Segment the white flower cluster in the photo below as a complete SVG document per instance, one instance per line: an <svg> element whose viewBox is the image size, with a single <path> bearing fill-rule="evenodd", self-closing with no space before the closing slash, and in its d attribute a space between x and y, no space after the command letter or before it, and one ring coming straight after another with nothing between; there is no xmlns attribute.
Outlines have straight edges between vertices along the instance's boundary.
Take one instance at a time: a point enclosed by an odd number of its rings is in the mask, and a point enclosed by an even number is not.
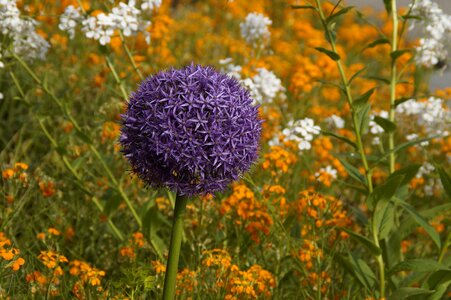
<svg viewBox="0 0 451 300"><path fill-rule="evenodd" d="M332 177L330 178L337 179L337 170L331 166L326 166L326 168L320 168L318 172L315 173L315 177L320 181L319 177L320 179L321 174L325 173Z"/></svg>
<svg viewBox="0 0 451 300"><path fill-rule="evenodd" d="M144 10L151 11L161 6L162 2L162 0L144 0L143 2L142 0L141 9Z"/></svg>
<svg viewBox="0 0 451 300"><path fill-rule="evenodd" d="M0 0L0 33L12 40L13 51L25 59L30 61L34 59L44 59L47 52L50 47L50 44L36 32L35 27L37 23L35 20L21 17L20 12L16 5L16 1L6 0ZM0 68L4 64L0 62ZM0 49L2 46L0 41Z"/></svg>
<svg viewBox="0 0 451 300"><path fill-rule="evenodd" d="M334 114L329 117L326 118L325 121L328 125L330 127L338 129L343 129L345 124L345 123L344 119Z"/></svg>
<svg viewBox="0 0 451 300"><path fill-rule="evenodd" d="M284 92L285 90L280 79L272 72L267 70L264 68L259 68L256 75L251 78L247 78L242 81L243 85L248 88L250 92L252 97L256 102L261 104L266 103L271 103L279 94Z"/></svg>
<svg viewBox="0 0 451 300"><path fill-rule="evenodd" d="M387 111L385 111L383 110L376 114L372 114L370 117L369 127L369 131L374 135L379 135L383 133L384 133L384 129L374 121L375 116L378 116L382 118L388 119L389 115ZM380 138L381 137L377 136L373 138L372 144L374 145L378 145L381 143Z"/></svg>
<svg viewBox="0 0 451 300"><path fill-rule="evenodd" d="M395 112L399 115L411 116L416 117L416 121L418 125L423 126L428 135L441 135L446 136L449 134L451 115L451 111L445 107L446 102L439 98L431 97L425 102L418 102L412 99L398 105Z"/></svg>
<svg viewBox="0 0 451 300"><path fill-rule="evenodd" d="M428 162L424 162L422 166L419 169L418 173L416 174L416 178L422 178L427 179L427 180L424 186L424 191L425 195L430 196L434 195L434 188L442 188L441 183L439 180L434 180L434 178L428 178L430 179L424 178L429 175L433 172L435 171L435 167L431 164Z"/></svg>
<svg viewBox="0 0 451 300"><path fill-rule="evenodd" d="M251 13L246 16L245 21L240 24L241 36L245 39L247 43L253 46L257 46L269 40L270 34L268 27L272 24L271 20L263 15L258 13Z"/></svg>
<svg viewBox="0 0 451 300"><path fill-rule="evenodd" d="M75 31L77 24L83 20L80 7L76 8L72 5L68 5L62 15L60 16L60 20L59 29L68 32L71 39L73 39L75 35Z"/></svg>
<svg viewBox="0 0 451 300"><path fill-rule="evenodd" d="M120 30L124 36L136 35L139 31L144 35L147 43L150 43L150 34L146 29L150 26L151 22L143 19L141 10L137 8L135 0L129 0L128 3L123 2L119 2L117 6L113 7L110 13L101 13L95 16L83 17L79 8L76 9L72 6L68 6L60 19L59 28L68 32L70 37L74 37L76 27L80 24L83 25L81 29L87 38L97 40L101 45L105 45L109 43L116 30ZM142 2L140 9L150 11L161 5L162 0L148 0Z"/></svg>
<svg viewBox="0 0 451 300"><path fill-rule="evenodd" d="M307 150L311 149L311 141L315 138L313 137L320 133L321 129L320 127L315 125L313 120L309 118L305 118L300 120L294 121L290 121L287 128L283 129L282 132L285 141L293 141L297 144L300 151ZM276 137L268 143L270 146L279 145L279 139L280 138Z"/></svg>
<svg viewBox="0 0 451 300"><path fill-rule="evenodd" d="M223 59L219 60L219 64L221 65L221 69L220 70L225 73L232 77L233 77L239 80L241 79L241 75L242 67L238 65L234 65L232 62L232 58L225 58L227 59Z"/></svg>
<svg viewBox="0 0 451 300"><path fill-rule="evenodd" d="M417 49L416 62L428 68L434 67L436 65L441 61L446 60L448 56L448 50L451 46L451 15L445 14L441 8L436 3L429 0L417 0L411 8L411 14L420 17L422 20L414 20L411 25L410 29L417 27L421 28L424 37L420 39L420 44Z"/></svg>

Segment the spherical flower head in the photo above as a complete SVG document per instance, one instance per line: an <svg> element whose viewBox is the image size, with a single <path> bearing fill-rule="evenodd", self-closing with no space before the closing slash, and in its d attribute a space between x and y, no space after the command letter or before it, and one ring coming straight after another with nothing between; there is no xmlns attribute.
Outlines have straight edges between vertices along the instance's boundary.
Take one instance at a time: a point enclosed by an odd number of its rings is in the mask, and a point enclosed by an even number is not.
<svg viewBox="0 0 451 300"><path fill-rule="evenodd" d="M195 65L191 65L181 69L172 69L158 73L146 79L131 96L126 113L122 117L122 124L120 140L123 152L130 163L134 172L147 184L154 187L167 187L182 195L206 194L225 189L228 184L237 179L244 172L248 170L257 157L258 145L261 133L261 121L258 116L258 107L252 105L252 100L247 90L234 78L218 72L214 68Z"/></svg>

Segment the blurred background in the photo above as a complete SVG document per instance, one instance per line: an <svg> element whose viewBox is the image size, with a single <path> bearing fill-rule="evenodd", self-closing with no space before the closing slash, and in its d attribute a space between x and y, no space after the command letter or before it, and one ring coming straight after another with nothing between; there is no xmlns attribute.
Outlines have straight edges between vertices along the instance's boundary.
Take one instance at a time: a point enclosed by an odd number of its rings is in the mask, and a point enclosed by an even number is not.
<svg viewBox="0 0 451 300"><path fill-rule="evenodd" d="M450 84L451 80L451 69L449 66L443 71L438 71L433 73L431 83L431 89L433 90L439 88L444 88ZM378 10L384 10L383 0L348 0L345 2L349 5L352 5L361 8L370 6ZM437 3L447 14L451 14L451 0L434 0L433 2ZM405 7L409 5L413 0L398 0L399 5Z"/></svg>

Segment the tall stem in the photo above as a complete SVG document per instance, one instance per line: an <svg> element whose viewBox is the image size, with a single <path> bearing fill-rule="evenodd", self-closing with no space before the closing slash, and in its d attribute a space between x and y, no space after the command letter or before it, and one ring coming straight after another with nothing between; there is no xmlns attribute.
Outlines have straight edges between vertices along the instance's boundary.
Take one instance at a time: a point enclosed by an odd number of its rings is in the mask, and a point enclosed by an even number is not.
<svg viewBox="0 0 451 300"><path fill-rule="evenodd" d="M175 204L173 225L172 229L168 260L166 270L164 286L163 295L163 300L171 300L175 299L176 283L176 278L178 267L180 252L183 230L184 218L188 197L182 196L177 195Z"/></svg>
<svg viewBox="0 0 451 300"><path fill-rule="evenodd" d="M353 100L349 84L340 58L336 62L339 72L342 83L345 90L345 95L351 111L351 115L354 129L355 133L356 141L357 148L363 164L369 192L371 193L373 190L372 180L371 177L371 173L363 146L360 128L358 124L356 116L356 112L353 106ZM333 51L333 52L337 53L337 51L334 38L326 23L324 13L321 6L320 0L316 0L316 2L319 14L330 45Z"/></svg>
<svg viewBox="0 0 451 300"><path fill-rule="evenodd" d="M389 120L394 123L395 119L395 107L396 91L397 77L396 62L395 58L392 58L391 65L390 93L390 103ZM391 0L391 10L393 27L391 47L391 52L398 51L398 26L397 5L396 0ZM395 170L395 154L393 150L394 148L394 131L389 131L389 138L388 143L390 153L389 158L389 171L391 175Z"/></svg>
<svg viewBox="0 0 451 300"><path fill-rule="evenodd" d="M345 91L347 101L350 107L353 125L355 133L357 147L364 167L368 186L368 190L371 194L373 190L371 174L363 145L360 129L357 121L356 114L350 89L349 83L345 74L343 66L339 58L336 62ZM317 8L320 15L321 21L327 36L327 38L333 51L337 53L335 42L333 35L329 28L321 6L320 0L316 0ZM376 256L379 271L380 291L380 298L385 297L385 268L382 254ZM379 240L374 220L372 220L371 228L373 240L376 246L380 248ZM396 8L394 8L394 14L396 14ZM393 110L394 108L394 98L393 100ZM392 0L392 3L396 1ZM395 84L393 88L394 90ZM397 28L397 21L396 26Z"/></svg>

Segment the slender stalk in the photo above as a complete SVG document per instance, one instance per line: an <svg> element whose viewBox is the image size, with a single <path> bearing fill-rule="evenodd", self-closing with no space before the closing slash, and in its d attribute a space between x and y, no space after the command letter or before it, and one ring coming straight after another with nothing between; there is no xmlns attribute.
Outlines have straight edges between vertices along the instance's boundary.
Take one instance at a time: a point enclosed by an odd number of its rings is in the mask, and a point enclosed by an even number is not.
<svg viewBox="0 0 451 300"><path fill-rule="evenodd" d="M129 60L133 67L136 73L137 73L141 80L144 80L144 77L137 65L135 60L129 48L126 43L125 39L121 31L119 32L122 44L125 51Z"/></svg>
<svg viewBox="0 0 451 300"><path fill-rule="evenodd" d="M352 120L356 139L356 143L364 168L369 192L371 193L373 190L372 180L371 177L371 173L363 146L360 128L357 123L356 112L353 106L353 100L349 84L342 64L340 59L336 61L342 83L345 90L345 95L348 103L350 107ZM321 6L320 0L315 0L316 2L319 14L330 45L333 51L333 52L337 53L336 45L333 36L326 23L324 13Z"/></svg>
<svg viewBox="0 0 451 300"><path fill-rule="evenodd" d="M390 101L389 120L394 123L395 119L395 107L396 91L397 77L396 62L395 58L392 58L391 65L390 93ZM398 50L398 26L397 5L396 0L391 0L391 11L393 27L392 33L391 50L392 53ZM388 133L389 137L388 144L390 153L389 158L389 170L390 174L395 171L395 167L396 159L395 154L393 150L395 146L394 143L394 136L396 132L392 131Z"/></svg>
<svg viewBox="0 0 451 300"><path fill-rule="evenodd" d="M373 190L371 174L362 141L360 129L357 122L356 113L353 103L350 87L340 59L336 60L342 83L344 87L347 100L350 107L353 125L355 133L357 147L364 167L369 192L372 193ZM315 0L320 17L330 45L333 51L337 53L334 36L333 36L327 25L325 16L321 6L320 0ZM385 297L385 268L382 254L375 257L378 265L379 270L380 292L380 298ZM374 221L372 221L371 229L375 245L380 248L379 240L376 226ZM394 99L393 101L393 110L394 108ZM395 3L395 0L391 1Z"/></svg>
<svg viewBox="0 0 451 300"><path fill-rule="evenodd" d="M177 195L175 204L173 225L172 229L170 246L169 251L169 255L166 270L165 279L163 293L163 300L171 300L175 299L176 283L176 278L178 266L183 230L184 218L188 197Z"/></svg>
<svg viewBox="0 0 451 300"><path fill-rule="evenodd" d="M27 63L13 52L11 52L12 55L23 67L36 82L36 83L42 87L45 92L49 95L60 108L71 123L73 124L74 128L80 136L84 137L88 144L90 149L96 158L101 164L108 176L111 182L113 187L117 190L125 202L139 226L141 229L142 225L142 221L127 195L125 193L106 162L93 144L91 139L83 131L78 123L71 114L69 110L62 100L55 96L55 95L42 81L33 70L29 67ZM126 95L125 90L123 90L125 96Z"/></svg>

